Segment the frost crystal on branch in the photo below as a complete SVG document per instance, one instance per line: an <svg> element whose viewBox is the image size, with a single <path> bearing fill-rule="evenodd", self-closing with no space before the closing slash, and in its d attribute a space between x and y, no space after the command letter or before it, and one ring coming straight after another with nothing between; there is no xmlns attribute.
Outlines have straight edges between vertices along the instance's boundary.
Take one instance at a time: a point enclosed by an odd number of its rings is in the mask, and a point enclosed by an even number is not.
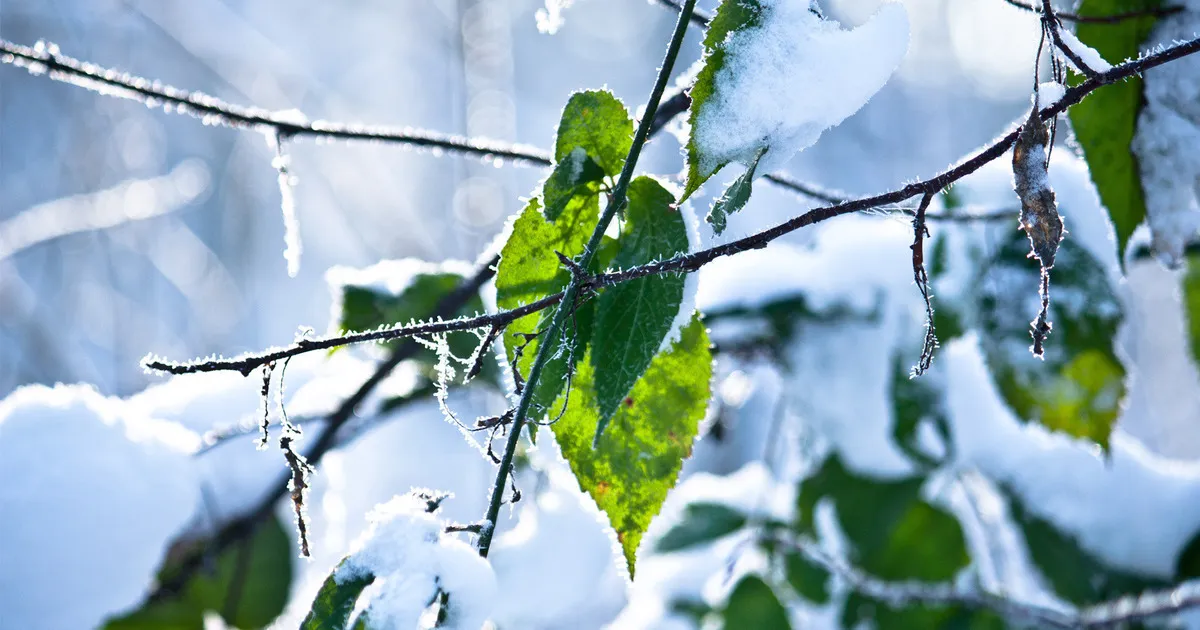
<svg viewBox="0 0 1200 630"><path fill-rule="evenodd" d="M299 225L296 214L294 190L296 179L290 172L290 157L283 151L284 136L274 127L267 135L268 144L275 153L271 163L278 173L278 182L281 198L281 209L285 231L284 235L285 245L284 257L286 261L289 277L298 275L302 250Z"/></svg>

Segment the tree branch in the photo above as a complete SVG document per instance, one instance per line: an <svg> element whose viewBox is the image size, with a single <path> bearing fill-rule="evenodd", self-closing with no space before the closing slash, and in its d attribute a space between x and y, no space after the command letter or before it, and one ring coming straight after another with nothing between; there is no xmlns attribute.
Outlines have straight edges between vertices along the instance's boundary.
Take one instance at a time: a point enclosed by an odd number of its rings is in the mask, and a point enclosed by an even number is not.
<svg viewBox="0 0 1200 630"><path fill-rule="evenodd" d="M685 255L624 270L598 274L585 283L589 288L602 288L646 276L667 273L693 272L718 258L764 247L772 241L798 229L846 214L900 203L918 195L933 195L1003 155L1014 143L1020 131L1019 127L965 161L937 175L882 194L845 201L813 209L776 226L725 244ZM522 316L538 311L562 301L568 292L564 291L518 308L491 314L445 321L438 320L340 336L301 340L289 346L264 353L243 355L232 359L211 359L182 363L175 363L149 357L144 363L146 367L175 374L227 370L234 370L247 374L261 365L308 352L368 341L380 341L420 335L505 325ZM1097 75L1066 91L1062 98L1041 110L1040 117L1046 119L1058 115L1096 89L1190 54L1200 51L1200 37L1133 61L1129 61ZM942 218L954 221L975 220L980 217L999 219L1013 216L1008 210L988 215L928 215L928 219Z"/></svg>
<svg viewBox="0 0 1200 630"><path fill-rule="evenodd" d="M499 158L525 164L552 166L552 155L538 148L481 138L469 138L409 127L395 127L306 120L304 116L230 104L207 94L166 86L161 83L75 59L60 53L56 45L39 42L35 47L22 46L0 38L0 62L24 68L36 75L45 74L50 78L96 91L102 94L134 100L149 106L167 106L166 110L190 115L202 120L205 124L277 133L283 139L302 137L351 141L365 141L401 144L420 148L439 149L451 153L479 157L484 159Z"/></svg>

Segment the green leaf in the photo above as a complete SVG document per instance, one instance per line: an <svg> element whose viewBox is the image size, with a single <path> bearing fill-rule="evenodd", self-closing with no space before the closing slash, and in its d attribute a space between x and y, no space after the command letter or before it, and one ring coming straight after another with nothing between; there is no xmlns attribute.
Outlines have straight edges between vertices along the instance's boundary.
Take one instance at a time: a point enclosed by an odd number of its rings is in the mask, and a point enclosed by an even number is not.
<svg viewBox="0 0 1200 630"><path fill-rule="evenodd" d="M615 176L619 174L632 144L633 122L625 106L608 90L591 90L573 94L564 108L556 136L555 163L563 163L570 153L581 146L597 165L608 175Z"/></svg>
<svg viewBox="0 0 1200 630"><path fill-rule="evenodd" d="M1187 261L1187 270L1183 277L1182 286L1183 304L1187 321L1192 356L1197 365L1200 365L1200 254L1188 254Z"/></svg>
<svg viewBox="0 0 1200 630"><path fill-rule="evenodd" d="M740 580L733 590L723 613L723 628L734 630L748 629L765 630L790 630L791 626L786 610L769 585L757 576L747 575Z"/></svg>
<svg viewBox="0 0 1200 630"><path fill-rule="evenodd" d="M675 552L708 543L741 529L747 522L744 514L726 505L707 503L697 503L687 505L683 518L658 541L655 550L659 552Z"/></svg>
<svg viewBox="0 0 1200 630"><path fill-rule="evenodd" d="M798 498L799 528L804 533L813 533L815 505L825 497L833 502L839 524L851 545L850 560L865 572L886 580L949 581L970 562L961 527L956 519L947 512L920 499L919 492L924 480L920 476L896 480L877 480L857 475L845 468L837 456L830 456L813 476L802 482Z"/></svg>
<svg viewBox="0 0 1200 630"><path fill-rule="evenodd" d="M347 284L340 287L339 327L341 332L364 331L431 318L440 301L455 290L466 278L460 273L443 271L415 274L408 286L396 295L375 287ZM451 332L446 338L451 350L457 356L471 356L479 345L479 339L470 331ZM430 349L422 348L413 357L424 377L433 378L435 374L436 354ZM481 297L475 295L452 316L468 316L485 312ZM484 361L481 377L490 382L497 382L498 372L494 362ZM385 344L392 347L399 342L392 341Z"/></svg>
<svg viewBox="0 0 1200 630"><path fill-rule="evenodd" d="M800 552L794 551L787 554L785 558L785 571L788 582L797 593L805 599L813 603L822 604L828 603L830 597L829 588L830 574L828 570L810 560Z"/></svg>
<svg viewBox="0 0 1200 630"><path fill-rule="evenodd" d="M692 131L686 148L687 158L687 181L681 201L685 200L716 172L728 163L718 163L704 155L694 138L698 119L706 105L715 93L717 76L724 66L726 53L725 46L730 35L736 31L752 28L759 25L764 7L756 0L724 0L720 5L707 30L703 43L705 54L702 67L689 93L692 101L689 114L689 121Z"/></svg>
<svg viewBox="0 0 1200 630"><path fill-rule="evenodd" d="M1092 179L1116 231L1119 257L1123 261L1130 236L1145 217L1145 201L1136 158L1130 148L1135 133L1138 116L1144 103L1141 77L1135 76L1098 89L1068 111L1073 131L1086 159ZM1156 21L1155 17L1141 17L1113 23L1079 23L1075 32L1079 40L1097 50L1108 62L1115 63L1139 56L1139 45L1146 40ZM1084 16L1105 16L1159 7L1159 0L1082 0L1075 11ZM1085 79L1080 76L1072 76L1069 83L1076 85Z"/></svg>
<svg viewBox="0 0 1200 630"><path fill-rule="evenodd" d="M545 219L554 222L572 202L583 203L587 197L598 195L601 183L605 175L603 170L587 153L584 147L577 146L561 161L556 164L551 174L543 184L542 191Z"/></svg>
<svg viewBox="0 0 1200 630"><path fill-rule="evenodd" d="M1121 570L1110 567L1081 547L1075 537L1057 528L1053 523L1030 512L1018 495L1006 488L1002 488L1009 499L1012 518L1022 530L1030 557L1056 594L1076 605L1093 604L1150 589L1168 586L1166 581Z"/></svg>
<svg viewBox="0 0 1200 630"><path fill-rule="evenodd" d="M348 630L350 619L358 599L364 589L375 581L375 576L369 573L346 575L339 575L342 565L341 565L325 580L312 604L310 611L301 625L301 630Z"/></svg>
<svg viewBox="0 0 1200 630"><path fill-rule="evenodd" d="M592 497L608 517L624 550L629 570L633 573L637 547L652 518L657 514L669 490L675 485L683 459L689 455L709 398L712 364L708 336L698 316L694 318L669 351L657 355L612 419L609 428L593 449L593 440L599 420L596 410L595 374L590 361L580 362L571 390L561 395L558 404L569 397L565 415L552 425L553 432L582 489Z"/></svg>
<svg viewBox="0 0 1200 630"><path fill-rule="evenodd" d="M1044 360L1037 359L1029 353L1030 323L1041 305L1038 295L1040 268L1026 257L1029 247L1024 237L1016 231L985 267L976 285L981 345L1001 395L1019 417L1057 431L1096 442L1107 451L1109 437L1120 410L1120 404L1126 392L1125 371L1114 350L1114 339L1122 318L1122 304L1109 283L1105 269L1073 239L1062 241L1052 273L1050 315L1053 331L1046 340Z"/></svg>
<svg viewBox="0 0 1200 630"><path fill-rule="evenodd" d="M596 435L600 435L637 380L649 366L670 331L683 299L685 277L681 274L662 274L635 279L608 288L599 296L591 358L596 377L595 388L600 419ZM682 214L674 205L674 196L650 177L639 177L630 184L624 226L619 243L619 249L612 263L617 268L628 268L685 253L688 247L687 230Z"/></svg>
<svg viewBox="0 0 1200 630"><path fill-rule="evenodd" d="M720 234L725 230L728 216L739 211L749 200L751 193L752 183L758 163L766 152L764 147L757 154L747 170L730 185L722 196L714 204L706 218L707 222L712 225L715 233Z"/></svg>
<svg viewBox="0 0 1200 630"><path fill-rule="evenodd" d="M577 204L573 203L552 223L544 219L537 199L532 200L514 223L512 232L502 250L496 277L497 304L503 310L524 305L560 291L567 285L571 274L561 266L555 251L571 257L581 254L598 219L598 197L592 196ZM590 336L593 308L591 301L582 305L564 329L563 335L548 342L555 344L553 358L545 364L533 398L537 418L549 409L564 385L572 357L577 364L582 359ZM523 376L528 375L539 346L548 341L540 337L527 342L524 336L546 329L553 314L552 308L517 319L504 333L503 340L509 363L517 368Z"/></svg>
<svg viewBox="0 0 1200 630"><path fill-rule="evenodd" d="M282 611L287 602L292 578L292 549L289 535L277 518L273 518L259 526L253 537L241 546L235 546L218 556L214 572L200 572L183 587L178 597L153 602L126 616L109 621L105 628L109 630L133 630L145 628L199 629L204 627L204 614L210 611L218 613L227 624L245 630L253 630L269 626ZM169 566L162 571L160 578L168 578L178 567ZM235 581L240 581L240 589Z"/></svg>

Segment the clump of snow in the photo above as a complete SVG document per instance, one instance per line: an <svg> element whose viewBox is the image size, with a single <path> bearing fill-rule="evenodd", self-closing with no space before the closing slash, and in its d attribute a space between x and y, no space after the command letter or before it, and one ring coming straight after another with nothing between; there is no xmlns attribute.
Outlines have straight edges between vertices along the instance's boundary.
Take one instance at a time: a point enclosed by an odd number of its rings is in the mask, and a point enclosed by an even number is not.
<svg viewBox="0 0 1200 630"><path fill-rule="evenodd" d="M718 165L734 161L749 165L763 146L770 147L758 166L763 174L779 167L799 151L815 143L825 130L838 124L859 110L888 80L907 53L910 26L905 8L899 3L885 3L864 25L848 31L810 11L814 3L796 0L758 0L764 11L759 26L733 33L726 43L724 65L717 74L713 96L701 108L692 134L704 161L699 165L702 173L712 172Z"/></svg>
<svg viewBox="0 0 1200 630"><path fill-rule="evenodd" d="M281 199L281 210L283 219L285 247L284 254L289 276L294 277L298 274L302 250L302 243L300 237L300 226L297 218L294 188L298 180L290 173L291 158L283 149L284 139L278 130L273 129L267 136L268 145L275 153L271 163L278 173L278 183Z"/></svg>
<svg viewBox="0 0 1200 630"><path fill-rule="evenodd" d="M545 0L545 7L537 10L535 14L536 23L539 32L552 35L557 33L558 29L562 27L565 22L563 12L573 4L575 0Z"/></svg>
<svg viewBox="0 0 1200 630"><path fill-rule="evenodd" d="M0 403L0 537L0 625L27 630L98 627L109 617L136 607L147 592L170 544L188 527L199 503L199 487L187 453L196 448L198 437L180 426L134 414L120 399L106 398L87 386L38 386L21 387Z"/></svg>
<svg viewBox="0 0 1200 630"><path fill-rule="evenodd" d="M1082 42L1070 31L1064 28L1058 28L1059 34L1063 44L1094 72L1103 73L1112 69L1112 65L1101 56L1098 51ZM1077 68L1070 58L1064 55L1064 59L1070 67L1083 74L1083 69Z"/></svg>
<svg viewBox="0 0 1200 630"><path fill-rule="evenodd" d="M1038 85L1037 98L1034 104L1040 109L1053 104L1062 98L1065 94L1066 87L1060 83L1051 81L1049 82L1043 82Z"/></svg>
<svg viewBox="0 0 1200 630"><path fill-rule="evenodd" d="M1138 158L1146 204L1147 219L1152 233L1153 248L1163 263L1173 267L1182 263L1185 247L1196 238L1200 224L1200 156L1195 149L1200 143L1200 59L1193 54L1146 71L1144 76L1146 104L1141 113L1132 147ZM1160 20L1146 44L1148 48L1192 38L1200 28L1200 12L1184 11Z"/></svg>
<svg viewBox="0 0 1200 630"><path fill-rule="evenodd" d="M371 523L367 532L334 576L337 580L365 574L374 575L379 586L366 611L375 625L388 628L419 628L426 608L431 604L439 590L449 595L447 617L442 627L466 630L480 628L489 617L497 594L496 579L488 562L470 545L444 532L445 523L427 510L427 501L418 495L395 496L391 501L377 507L367 518Z"/></svg>

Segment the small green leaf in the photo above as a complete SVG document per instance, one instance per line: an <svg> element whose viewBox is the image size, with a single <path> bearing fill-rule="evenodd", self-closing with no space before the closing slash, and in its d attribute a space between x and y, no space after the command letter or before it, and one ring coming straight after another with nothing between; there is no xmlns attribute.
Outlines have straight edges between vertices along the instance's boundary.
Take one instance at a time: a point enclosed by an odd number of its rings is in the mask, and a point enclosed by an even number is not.
<svg viewBox="0 0 1200 630"><path fill-rule="evenodd" d="M1044 360L1033 357L1029 351L1031 321L1039 309L1039 267L1025 256L1029 246L1021 234L1014 231L1013 236L984 267L981 277L975 282L982 348L1001 395L1019 417L1070 435L1094 441L1107 451L1109 437L1120 410L1120 405L1126 391L1125 372L1114 350L1114 339L1122 318L1122 306L1101 265L1070 238L1061 243L1051 278L1050 320L1054 327L1046 342Z"/></svg>
<svg viewBox="0 0 1200 630"><path fill-rule="evenodd" d="M564 163L569 154L578 147L582 147L601 169L611 177L619 174L632 144L633 122L624 105L608 90L590 90L573 94L564 109L556 136L555 163Z"/></svg>
<svg viewBox="0 0 1200 630"><path fill-rule="evenodd" d="M358 599L364 589L375 581L375 576L369 573L349 575L340 575L342 566L342 564L325 580L312 604L310 611L301 625L301 630L348 630L350 619Z"/></svg>
<svg viewBox="0 0 1200 630"><path fill-rule="evenodd" d="M785 569L788 582L797 593L805 599L813 603L822 604L828 603L830 597L829 588L830 574L828 570L810 560L800 552L794 551L787 554L785 558Z"/></svg>
<svg viewBox="0 0 1200 630"><path fill-rule="evenodd" d="M169 628L186 630L203 628L205 612L216 612L228 625L246 630L254 630L268 626L279 616L288 600L293 568L290 536L278 519L274 518L259 526L253 537L221 554L217 559L214 572L200 572L185 585L178 596L150 603L128 615L108 622L105 630L132 630L146 628ZM168 577L178 568L169 566L162 571L162 577Z"/></svg>
<svg viewBox="0 0 1200 630"><path fill-rule="evenodd" d="M688 504L682 520L671 529L658 541L655 550L659 552L675 552L708 543L741 529L747 522L744 514L726 505L707 503Z"/></svg>
<svg viewBox="0 0 1200 630"><path fill-rule="evenodd" d="M563 268L556 255L556 251L570 257L579 256L598 219L598 199L592 195L579 204L572 203L555 222L547 222L541 213L539 201L533 198L514 223L512 232L502 250L496 278L497 304L501 309L510 309L527 304L562 290L571 278L569 272ZM577 363L582 360L590 336L593 308L591 301L582 305L564 329L562 336L548 342L555 344L554 358L545 365L533 399L535 414L538 419L548 410L564 386L571 357ZM504 333L503 340L508 360L524 376L528 375L539 346L548 341L540 337L528 339L523 335L532 335L547 328L554 309L548 309L517 319Z"/></svg>
<svg viewBox="0 0 1200 630"><path fill-rule="evenodd" d="M706 218L716 234L721 234L726 228L728 216L739 211L749 200L751 193L752 183L758 163L768 150L763 147L757 154L747 170L730 185L722 196L714 204Z"/></svg>
<svg viewBox="0 0 1200 630"><path fill-rule="evenodd" d="M734 588L722 613L723 621L723 628L730 630L754 629L759 630L790 630L791 626L786 610L769 585L757 576L747 575L741 579Z"/></svg>
<svg viewBox="0 0 1200 630"><path fill-rule="evenodd" d="M1145 201L1136 158L1130 148L1136 128L1139 113L1143 105L1142 80L1138 75L1100 88L1068 111L1072 128L1088 165L1092 179L1116 231L1119 258L1123 260L1128 241L1134 230L1145 218ZM1156 18L1148 16L1111 23L1078 23L1076 30L1077 39L1097 50L1108 62L1117 63L1139 56L1139 46L1145 41L1156 22ZM1084 16L1109 16L1122 13L1143 11L1161 6L1159 0L1084 0L1075 8L1078 14ZM1077 75L1070 78L1072 86L1081 83L1085 78Z"/></svg>
<svg viewBox="0 0 1200 630"><path fill-rule="evenodd" d="M1077 605L1093 604L1167 585L1165 580L1135 574L1108 566L1083 548L1073 536L1057 528L1053 523L1030 512L1018 495L1004 487L1004 492L1009 499L1012 517L1022 530L1030 557L1057 595Z"/></svg>
<svg viewBox="0 0 1200 630"><path fill-rule="evenodd" d="M578 145L561 161L556 164L551 174L543 184L542 191L545 218L549 221L554 222L572 202L580 203L588 197L598 195L605 172L587 153L584 147Z"/></svg>
<svg viewBox="0 0 1200 630"><path fill-rule="evenodd" d="M756 0L723 0L708 27L703 43L705 53L703 64L689 93L692 101L689 113L689 121L692 132L686 147L687 159L687 180L684 192L680 201L686 200L706 181L727 163L716 163L703 153L693 138L700 114L715 92L717 76L724 66L726 53L725 46L730 36L736 31L752 28L760 23L764 7Z"/></svg>
<svg viewBox="0 0 1200 630"><path fill-rule="evenodd" d="M589 494L608 517L624 550L629 570L633 573L637 547L652 518L657 514L668 492L675 484L684 459L689 455L709 398L712 363L707 334L699 318L695 316L669 351L657 355L612 419L609 428L593 449L593 440L599 420L596 410L595 375L591 361L581 361L570 391L562 394L555 408L569 396L566 412L551 428L582 489Z"/></svg>
<svg viewBox="0 0 1200 630"><path fill-rule="evenodd" d="M595 386L600 421L596 434L598 438L637 380L649 366L670 331L683 299L685 279L682 274L665 274L640 278L611 287L603 291L598 300L591 357L596 377ZM619 268L628 268L685 253L688 247L687 230L682 214L674 205L674 197L654 179L640 176L630 184L624 226L613 265Z"/></svg>

